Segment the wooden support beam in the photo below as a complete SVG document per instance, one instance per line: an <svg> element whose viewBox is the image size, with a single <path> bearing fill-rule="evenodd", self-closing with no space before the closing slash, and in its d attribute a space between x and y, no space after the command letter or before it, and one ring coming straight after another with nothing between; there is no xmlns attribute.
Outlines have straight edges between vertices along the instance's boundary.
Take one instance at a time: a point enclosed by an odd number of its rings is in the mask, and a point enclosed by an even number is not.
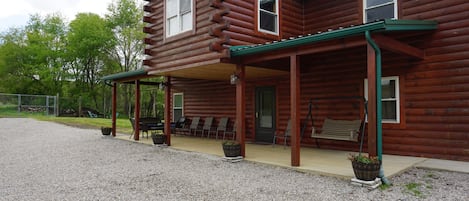
<svg viewBox="0 0 469 201"><path fill-rule="evenodd" d="M298 55L294 55L290 57L290 96L291 130L291 166L299 166L300 164L300 105L300 60Z"/></svg>
<svg viewBox="0 0 469 201"><path fill-rule="evenodd" d="M245 99L245 89L246 85L245 72L245 66L240 64L237 64L236 69L236 75L238 76L238 80L236 84L236 139L241 145L241 154L244 158L245 156L245 104L246 106Z"/></svg>
<svg viewBox="0 0 469 201"><path fill-rule="evenodd" d="M141 122L139 121L140 115L140 80L135 80L135 100L134 113L135 125L134 136L134 140L138 141L139 139L140 130L139 126L140 127L138 122Z"/></svg>
<svg viewBox="0 0 469 201"><path fill-rule="evenodd" d="M377 112L376 114L377 108L377 102L382 100L377 100L376 95L376 61L375 52L371 45L367 44L367 67L368 89L368 153L372 156L377 156L377 149L376 145L377 139Z"/></svg>
<svg viewBox="0 0 469 201"><path fill-rule="evenodd" d="M112 136L115 137L116 135L116 118L117 96L117 83L115 82L113 82L112 87L112 120Z"/></svg>
<svg viewBox="0 0 469 201"><path fill-rule="evenodd" d="M165 99L164 118L165 122L164 123L164 133L166 136L166 143L169 147L171 144L171 121L170 110L172 106L171 101L171 77L167 76L165 78L166 85L165 90Z"/></svg>
<svg viewBox="0 0 469 201"><path fill-rule="evenodd" d="M380 48L388 50L392 52L393 52L410 56L420 59L424 59L425 54L423 50L417 48L401 42L392 38L384 36L385 35L376 35L376 34L372 36L373 40L380 46Z"/></svg>

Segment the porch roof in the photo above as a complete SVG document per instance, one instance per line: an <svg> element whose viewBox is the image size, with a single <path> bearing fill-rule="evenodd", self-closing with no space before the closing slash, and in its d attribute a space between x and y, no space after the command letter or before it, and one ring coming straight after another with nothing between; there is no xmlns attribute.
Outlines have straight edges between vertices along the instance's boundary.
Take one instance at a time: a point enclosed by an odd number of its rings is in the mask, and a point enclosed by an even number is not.
<svg viewBox="0 0 469 201"><path fill-rule="evenodd" d="M326 32L319 32L316 34L309 34L305 36L299 36L295 38L293 37L289 39L283 39L279 41L268 42L264 44L234 46L230 47L230 57L236 57L261 53L276 50L295 47L334 39L345 38L358 35L363 34L367 31L374 32L401 31L414 31L435 30L437 27L437 21L408 20L402 20L386 19L385 20L359 25L353 25L349 27L341 27L335 30L329 30Z"/></svg>
<svg viewBox="0 0 469 201"><path fill-rule="evenodd" d="M143 69L132 70L132 71L123 72L112 74L105 76L102 77L101 80L106 81L127 82L126 81L139 79L147 77L150 77L145 70L145 69L141 68Z"/></svg>

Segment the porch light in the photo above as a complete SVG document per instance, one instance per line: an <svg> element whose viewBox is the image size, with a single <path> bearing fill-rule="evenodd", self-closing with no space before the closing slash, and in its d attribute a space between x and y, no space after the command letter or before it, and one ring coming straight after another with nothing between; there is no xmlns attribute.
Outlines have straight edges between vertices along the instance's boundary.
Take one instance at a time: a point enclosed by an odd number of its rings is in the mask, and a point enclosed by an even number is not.
<svg viewBox="0 0 469 201"><path fill-rule="evenodd" d="M236 74L232 74L230 77L230 83L234 85L235 84L236 84L239 79L239 78Z"/></svg>
<svg viewBox="0 0 469 201"><path fill-rule="evenodd" d="M168 85L168 83L166 82L160 82L159 85L159 89L161 90L165 89Z"/></svg>

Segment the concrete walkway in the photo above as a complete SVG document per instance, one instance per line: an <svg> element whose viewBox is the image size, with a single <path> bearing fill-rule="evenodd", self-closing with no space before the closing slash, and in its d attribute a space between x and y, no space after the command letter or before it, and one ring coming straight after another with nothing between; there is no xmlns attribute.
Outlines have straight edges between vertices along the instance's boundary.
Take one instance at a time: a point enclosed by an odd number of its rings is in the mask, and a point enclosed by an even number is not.
<svg viewBox="0 0 469 201"><path fill-rule="evenodd" d="M246 144L246 156L245 160L252 162L272 165L292 169L298 171L323 175L339 177L349 179L355 176L350 162L347 158L349 154L355 152L331 150L312 148L301 148L301 156L300 161L301 165L298 167L291 167L290 160L291 155L290 148L279 145L274 146L268 145ZM392 177L412 167L426 168L459 172L469 173L469 162L453 161L404 156L390 155L383 155L383 168L386 177ZM179 150L183 150L193 152L205 153L218 156L223 157L223 151L221 147L221 140L209 139L197 137L183 136L173 136L171 137L172 144L171 148ZM142 138L138 141L131 140L128 135L119 135L115 138L126 140L152 145L152 139Z"/></svg>

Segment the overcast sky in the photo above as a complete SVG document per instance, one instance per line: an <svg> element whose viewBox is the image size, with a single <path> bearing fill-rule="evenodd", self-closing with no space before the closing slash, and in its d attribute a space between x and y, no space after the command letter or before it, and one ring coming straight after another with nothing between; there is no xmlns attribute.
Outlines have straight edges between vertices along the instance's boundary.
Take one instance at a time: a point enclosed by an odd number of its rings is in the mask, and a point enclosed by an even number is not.
<svg viewBox="0 0 469 201"><path fill-rule="evenodd" d="M67 21L73 20L76 14L80 12L90 12L98 14L102 16L107 12L107 6L114 0L0 0L0 32L3 32L7 30L11 27L20 27L25 26L31 14L39 14L43 16L54 13L61 13Z"/></svg>

